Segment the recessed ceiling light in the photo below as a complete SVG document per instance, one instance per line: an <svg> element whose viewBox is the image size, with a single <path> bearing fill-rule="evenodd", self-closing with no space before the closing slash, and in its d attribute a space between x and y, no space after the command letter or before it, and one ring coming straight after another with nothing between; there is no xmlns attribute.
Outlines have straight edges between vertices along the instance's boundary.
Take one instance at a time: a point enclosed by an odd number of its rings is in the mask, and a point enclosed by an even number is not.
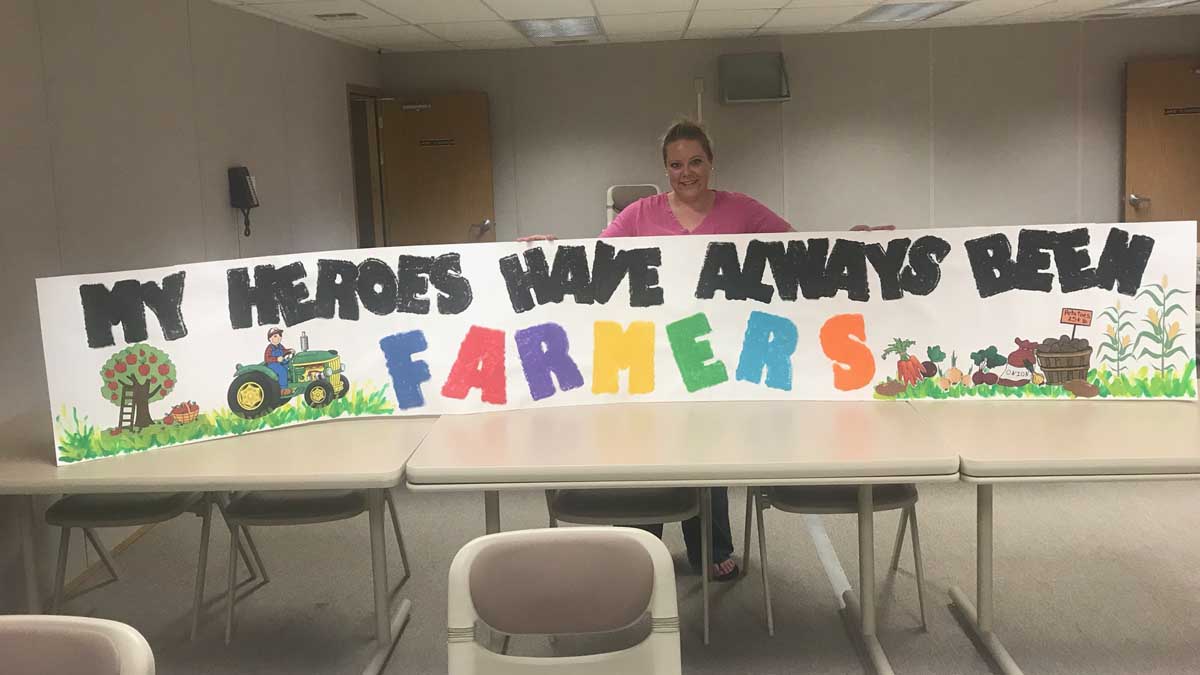
<svg viewBox="0 0 1200 675"><path fill-rule="evenodd" d="M1127 11L1149 9L1159 9L1175 7L1194 3L1198 0L1129 0L1129 1L1110 6L1104 8L1104 11Z"/></svg>
<svg viewBox="0 0 1200 675"><path fill-rule="evenodd" d="M849 23L877 23L921 21L943 13L967 3L962 1L944 1L942 2L926 2L885 4L877 6L852 19Z"/></svg>
<svg viewBox="0 0 1200 675"><path fill-rule="evenodd" d="M592 36L602 34L595 16L548 19L532 19L516 20L511 22L516 29L529 38L568 38Z"/></svg>
<svg viewBox="0 0 1200 675"><path fill-rule="evenodd" d="M331 13L315 14L314 17L323 21L334 23L349 22L367 20L369 17L353 12L344 12L340 13Z"/></svg>

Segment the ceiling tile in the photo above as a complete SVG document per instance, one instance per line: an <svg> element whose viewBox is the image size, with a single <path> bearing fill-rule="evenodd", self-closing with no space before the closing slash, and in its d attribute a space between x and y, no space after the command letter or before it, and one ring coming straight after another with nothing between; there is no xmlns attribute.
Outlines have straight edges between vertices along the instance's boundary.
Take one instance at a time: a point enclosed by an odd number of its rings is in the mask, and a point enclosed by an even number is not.
<svg viewBox="0 0 1200 675"><path fill-rule="evenodd" d="M488 5L506 19L561 18L591 16L595 14L590 0L487 0Z"/></svg>
<svg viewBox="0 0 1200 675"><path fill-rule="evenodd" d="M544 47L561 47L582 46L602 44L608 44L607 36L599 35L593 36L541 39L530 39L535 46Z"/></svg>
<svg viewBox="0 0 1200 675"><path fill-rule="evenodd" d="M922 22L892 22L887 24L873 23L846 23L838 25L831 29L830 32L838 33L847 32L867 32L913 27Z"/></svg>
<svg viewBox="0 0 1200 675"><path fill-rule="evenodd" d="M448 49L453 48L451 44L415 26L389 26L385 27L370 27L338 29L331 32L360 43L387 50L395 50L402 47L419 46L423 45L431 47L441 46Z"/></svg>
<svg viewBox="0 0 1200 675"><path fill-rule="evenodd" d="M852 6L871 5L880 4L872 0L793 0L783 9L788 10L810 8L815 7Z"/></svg>
<svg viewBox="0 0 1200 675"><path fill-rule="evenodd" d="M749 29L742 29L738 30L732 29L726 30L696 31L689 30L685 36L685 39L726 39L747 37L753 34L755 30Z"/></svg>
<svg viewBox="0 0 1200 675"><path fill-rule="evenodd" d="M676 40L680 38L680 31L674 31L672 32L661 32L653 33L609 35L609 41L613 43L640 42L655 42Z"/></svg>
<svg viewBox="0 0 1200 675"><path fill-rule="evenodd" d="M763 27L763 32L775 32L792 28L801 28L817 26L830 26L842 23L856 17L869 9L874 5L861 5L857 6L811 7L800 9L784 9Z"/></svg>
<svg viewBox="0 0 1200 675"><path fill-rule="evenodd" d="M454 42L484 40L496 40L524 38L521 34L506 21L481 21L476 22L432 23L422 25L425 29L438 36Z"/></svg>
<svg viewBox="0 0 1200 675"><path fill-rule="evenodd" d="M692 11L695 0L593 0L596 9L600 15L629 14L635 14L677 11Z"/></svg>
<svg viewBox="0 0 1200 675"><path fill-rule="evenodd" d="M1169 15L1187 15L1200 14L1200 2L1194 2L1189 4L1160 10L1154 12L1154 16Z"/></svg>
<svg viewBox="0 0 1200 675"><path fill-rule="evenodd" d="M766 26L761 29L754 35L759 36L778 35L801 34L810 34L827 32L837 24L809 24L803 25L780 27L774 27Z"/></svg>
<svg viewBox="0 0 1200 675"><path fill-rule="evenodd" d="M912 22L907 22L899 28L906 29L928 29L952 27L959 27L973 25L984 25L990 20L986 18L950 19L943 19L940 15L927 20Z"/></svg>
<svg viewBox="0 0 1200 675"><path fill-rule="evenodd" d="M1051 18L1057 18L1071 16L1100 9L1117 4L1122 0L1055 0L1020 12L1018 16L1022 18L1042 17Z"/></svg>
<svg viewBox="0 0 1200 675"><path fill-rule="evenodd" d="M764 10L739 10L695 11L688 32L707 32L748 29L756 29L774 16L777 11L768 9Z"/></svg>
<svg viewBox="0 0 1200 675"><path fill-rule="evenodd" d="M465 50L488 50L505 49L528 48L534 45L528 40L523 37L519 39L485 40L474 40L460 41L455 44Z"/></svg>
<svg viewBox="0 0 1200 675"><path fill-rule="evenodd" d="M697 11L728 10L765 9L778 9L788 4L789 0L699 0L696 7Z"/></svg>
<svg viewBox="0 0 1200 675"><path fill-rule="evenodd" d="M402 25L406 22L359 0L304 0L299 2L286 2L254 5L254 9L259 12L321 30L329 30L359 27ZM341 13L353 13L366 17L362 19L336 21L329 21L316 18L319 14L338 14Z"/></svg>
<svg viewBox="0 0 1200 675"><path fill-rule="evenodd" d="M1030 9L1046 3L1048 0L976 0L965 5L936 16L934 19L941 20L968 20L972 19L987 20Z"/></svg>
<svg viewBox="0 0 1200 675"><path fill-rule="evenodd" d="M413 23L434 23L468 21L495 20L500 17L479 0L369 0L377 7Z"/></svg>
<svg viewBox="0 0 1200 675"><path fill-rule="evenodd" d="M666 12L653 14L619 15L604 17L601 20L608 35L661 33L670 31L674 31L677 36L685 27L689 12Z"/></svg>

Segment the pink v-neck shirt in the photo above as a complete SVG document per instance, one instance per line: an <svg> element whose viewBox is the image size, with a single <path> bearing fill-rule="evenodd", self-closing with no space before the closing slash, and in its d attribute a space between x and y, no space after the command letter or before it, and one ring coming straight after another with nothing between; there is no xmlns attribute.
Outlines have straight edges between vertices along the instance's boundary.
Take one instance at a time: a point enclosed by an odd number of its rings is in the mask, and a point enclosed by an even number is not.
<svg viewBox="0 0 1200 675"><path fill-rule="evenodd" d="M604 237L661 236L694 234L699 235L710 235L790 232L794 229L784 220L765 206L747 195L735 192L715 191L715 197L711 210L694 230L689 231L684 229L671 210L668 194L664 193L643 198L626 207L599 236Z"/></svg>

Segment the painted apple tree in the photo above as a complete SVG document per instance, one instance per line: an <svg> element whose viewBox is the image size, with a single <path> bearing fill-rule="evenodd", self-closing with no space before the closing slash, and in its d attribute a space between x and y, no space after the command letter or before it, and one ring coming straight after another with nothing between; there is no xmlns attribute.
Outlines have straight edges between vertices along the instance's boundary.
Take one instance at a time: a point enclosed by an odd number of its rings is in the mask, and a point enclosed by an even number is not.
<svg viewBox="0 0 1200 675"><path fill-rule="evenodd" d="M103 397L120 410L118 428L143 429L154 423L149 408L151 403L162 399L170 394L176 385L176 369L168 354L144 342L127 347L113 354L100 370L102 381L100 392Z"/></svg>

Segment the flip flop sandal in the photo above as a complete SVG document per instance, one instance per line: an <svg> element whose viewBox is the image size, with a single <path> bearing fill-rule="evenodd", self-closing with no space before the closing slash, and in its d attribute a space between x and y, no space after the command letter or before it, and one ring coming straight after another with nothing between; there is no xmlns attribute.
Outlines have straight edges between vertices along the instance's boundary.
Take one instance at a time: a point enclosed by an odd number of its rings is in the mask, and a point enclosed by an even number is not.
<svg viewBox="0 0 1200 675"><path fill-rule="evenodd" d="M740 575L740 568L735 562L730 570L723 574L714 574L710 573L710 580L718 582L727 582L737 579ZM715 569L720 563L711 565Z"/></svg>

